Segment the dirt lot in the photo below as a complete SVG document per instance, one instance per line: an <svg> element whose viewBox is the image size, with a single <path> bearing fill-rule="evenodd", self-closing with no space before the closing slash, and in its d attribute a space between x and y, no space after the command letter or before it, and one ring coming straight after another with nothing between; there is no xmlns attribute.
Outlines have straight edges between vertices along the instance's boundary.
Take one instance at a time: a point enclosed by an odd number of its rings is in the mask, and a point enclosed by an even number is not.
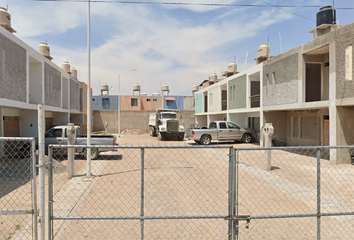
<svg viewBox="0 0 354 240"><path fill-rule="evenodd" d="M140 239L142 225L145 239L227 239L228 222L220 217L228 215L228 178L229 172L228 159L229 148L217 149L187 149L182 146L195 146L195 142L170 140L161 142L147 134L132 131L127 133L117 140L120 145L129 147L113 152L103 153L99 160L92 161L92 171L94 178L90 179L84 178L85 174L86 161L82 159L75 160L76 176L69 180L65 171L67 162L64 158L56 162L54 178L54 215L58 220L54 220L54 239ZM316 239L317 219L310 214L316 214L317 209L316 202L317 195L316 169L317 163L314 157L289 151L272 151L272 171L263 171L264 151L243 150L238 152L238 213L253 217L247 230L245 221L240 221L239 239ZM354 178L354 165L331 165L328 160L321 160L321 209L322 213L354 212L352 185ZM354 234L354 216L349 216L321 217L321 239L351 239ZM9 220L1 220L0 231L7 229L6 234L0 236L1 240L13 235L17 239L25 239L26 221L17 216L16 220L11 219L11 225L3 224ZM16 203L20 198L24 188L28 192L28 186L24 185L5 196L10 199L16 195ZM232 145L236 148L251 147L256 149L258 145L229 142L212 146L223 146ZM68 216L73 218L92 217L101 220L60 220L58 218ZM144 202L141 201L141 182L144 178ZM156 146L142 150L131 146ZM142 223L139 218L141 214L149 218ZM142 155L144 159L144 174L142 174ZM295 218L286 217L295 214L300 216ZM125 216L124 220L112 219Z"/></svg>

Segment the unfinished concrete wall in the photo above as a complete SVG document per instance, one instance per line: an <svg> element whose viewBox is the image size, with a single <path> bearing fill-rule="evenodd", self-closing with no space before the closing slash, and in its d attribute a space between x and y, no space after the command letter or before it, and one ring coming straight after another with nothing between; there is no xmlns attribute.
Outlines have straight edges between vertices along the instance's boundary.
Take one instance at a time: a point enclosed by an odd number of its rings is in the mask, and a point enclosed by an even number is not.
<svg viewBox="0 0 354 240"><path fill-rule="evenodd" d="M184 106L183 110L190 110L194 111L195 109L195 103L194 96L184 96L183 101L183 106Z"/></svg>
<svg viewBox="0 0 354 240"><path fill-rule="evenodd" d="M288 131L287 140L287 145L292 145L299 146L297 145L306 146L318 146L325 145L325 137L324 133L325 131L324 120L324 116L328 115L328 109L320 109L322 110L298 111L289 111L287 118L287 133Z"/></svg>
<svg viewBox="0 0 354 240"><path fill-rule="evenodd" d="M354 97L354 80L346 80L346 70L349 66L346 67L347 64L351 66L351 73L353 77L354 75L353 71L354 71L353 65L354 57L353 59L354 51L354 23L341 27L336 35L335 53L336 55L336 98L339 99ZM351 56L351 62L346 64L346 49L348 46L352 46Z"/></svg>
<svg viewBox="0 0 354 240"><path fill-rule="evenodd" d="M17 101L26 102L26 50L20 46L6 38L0 32L0 98L8 99Z"/></svg>
<svg viewBox="0 0 354 240"><path fill-rule="evenodd" d="M70 109L72 109L80 111L80 88L82 87L80 83L76 80L73 78L71 78L70 81Z"/></svg>
<svg viewBox="0 0 354 240"><path fill-rule="evenodd" d="M56 107L61 107L61 76L60 71L51 66L47 63L45 63L44 68L44 73L45 77L44 81L45 101L45 105Z"/></svg>
<svg viewBox="0 0 354 240"><path fill-rule="evenodd" d="M148 124L150 113L154 111L133 111L121 110L121 115L120 119L121 127L120 126L121 131L128 129L138 129L146 131L148 134L149 128ZM117 111L93 111L93 131L104 131L104 123L107 122L108 124L108 132L112 134L117 134L118 130L118 120ZM187 129L190 125L190 124L194 124L195 120L195 114L193 110L187 111L178 111L178 118L181 124Z"/></svg>
<svg viewBox="0 0 354 240"><path fill-rule="evenodd" d="M71 114L70 117L70 122L75 124L76 125L80 125L84 123L83 120L83 114Z"/></svg>
<svg viewBox="0 0 354 240"><path fill-rule="evenodd" d="M272 112L264 112L264 124L268 123L272 123L274 128L273 141L274 145L277 146L283 146L288 144L286 144L287 138L287 112L285 111L274 111Z"/></svg>
<svg viewBox="0 0 354 240"><path fill-rule="evenodd" d="M299 48L298 48L277 56L265 62L264 61L263 76L263 105L266 106L282 105L285 104L297 103L298 99L298 64Z"/></svg>
<svg viewBox="0 0 354 240"><path fill-rule="evenodd" d="M353 106L349 106L347 107L337 107L337 145L342 146L354 145L354 108ZM350 153L347 148L343 150L337 150L337 156L336 163L341 164L350 164L351 162Z"/></svg>
<svg viewBox="0 0 354 240"><path fill-rule="evenodd" d="M247 77L248 76L244 75L229 81L228 93L229 105L229 109L237 109L246 108L246 101L247 93L246 89L247 85Z"/></svg>

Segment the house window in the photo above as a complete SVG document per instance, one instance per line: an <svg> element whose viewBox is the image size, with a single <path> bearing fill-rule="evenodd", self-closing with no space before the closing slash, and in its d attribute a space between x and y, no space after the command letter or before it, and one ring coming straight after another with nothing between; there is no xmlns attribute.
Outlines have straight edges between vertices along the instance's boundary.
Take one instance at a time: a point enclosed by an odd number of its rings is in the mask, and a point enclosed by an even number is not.
<svg viewBox="0 0 354 240"><path fill-rule="evenodd" d="M276 81L276 77L275 72L272 72L272 94L275 95L276 91L276 83L275 85Z"/></svg>
<svg viewBox="0 0 354 240"><path fill-rule="evenodd" d="M349 81L353 79L353 70L352 66L353 64L352 49L352 45L351 45L345 48L345 80Z"/></svg>
<svg viewBox="0 0 354 240"><path fill-rule="evenodd" d="M131 106L138 106L138 99L136 98L132 98L131 101Z"/></svg>
<svg viewBox="0 0 354 240"><path fill-rule="evenodd" d="M150 99L146 99L147 102L150 102L152 100Z"/></svg>
<svg viewBox="0 0 354 240"><path fill-rule="evenodd" d="M156 100L158 99L153 99L154 102L158 101Z"/></svg>
<svg viewBox="0 0 354 240"><path fill-rule="evenodd" d="M170 107L173 106L174 101L168 100L166 101L166 105Z"/></svg>
<svg viewBox="0 0 354 240"><path fill-rule="evenodd" d="M269 87L270 83L269 74L266 74L266 95L269 96Z"/></svg>
<svg viewBox="0 0 354 240"><path fill-rule="evenodd" d="M102 108L105 109L110 109L110 99L108 98L102 98Z"/></svg>
<svg viewBox="0 0 354 240"><path fill-rule="evenodd" d="M0 76L2 81L6 80L5 79L5 51L2 49L0 49Z"/></svg>

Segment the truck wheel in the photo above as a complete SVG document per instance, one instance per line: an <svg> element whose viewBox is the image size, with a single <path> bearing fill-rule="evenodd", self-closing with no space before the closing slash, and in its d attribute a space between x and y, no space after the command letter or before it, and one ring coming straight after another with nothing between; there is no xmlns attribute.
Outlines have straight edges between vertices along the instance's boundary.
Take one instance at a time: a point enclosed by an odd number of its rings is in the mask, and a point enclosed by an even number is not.
<svg viewBox="0 0 354 240"><path fill-rule="evenodd" d="M148 132L150 132L150 136L155 136L156 135L155 128L154 127L150 127L150 131Z"/></svg>
<svg viewBox="0 0 354 240"><path fill-rule="evenodd" d="M165 133L158 132L158 140L162 140L162 142L165 138Z"/></svg>
<svg viewBox="0 0 354 240"><path fill-rule="evenodd" d="M201 144L206 145L210 145L211 143L211 136L209 135L203 135L200 140Z"/></svg>
<svg viewBox="0 0 354 240"><path fill-rule="evenodd" d="M245 133L242 138L242 142L246 143L250 143L252 140L252 138L251 134L247 133Z"/></svg>
<svg viewBox="0 0 354 240"><path fill-rule="evenodd" d="M91 148L91 160L95 160L98 159L99 153L98 149L96 148ZM86 158L87 154L87 147L84 151L84 155Z"/></svg>

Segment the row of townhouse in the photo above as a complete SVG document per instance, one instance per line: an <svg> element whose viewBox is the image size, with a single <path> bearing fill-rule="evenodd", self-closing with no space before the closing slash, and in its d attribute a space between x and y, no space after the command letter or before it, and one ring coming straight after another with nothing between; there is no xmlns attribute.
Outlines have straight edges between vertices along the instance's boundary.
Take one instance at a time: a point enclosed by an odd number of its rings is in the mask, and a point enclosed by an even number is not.
<svg viewBox="0 0 354 240"><path fill-rule="evenodd" d="M266 60L247 70L236 74L201 89L195 93L196 105L196 120L199 126L208 125L210 121L219 120L228 120L233 121L242 126L254 128L258 133L259 141L261 129L266 123L272 123L274 127L273 143L277 146L304 145L333 146L354 145L354 96L353 63L354 23L342 27L334 23L317 24L316 28L310 31L314 36L313 40L277 56L268 56ZM336 163L350 163L351 157L347 150L331 150L331 162Z"/></svg>
<svg viewBox="0 0 354 240"><path fill-rule="evenodd" d="M165 109L176 110L179 118L185 128L187 128L194 124L195 115L194 108L194 96L156 95L148 96L143 94L141 95L120 95L120 99L118 95L105 95L93 96L93 118L94 120L93 131L103 131L105 128L105 124L108 124L107 129L109 133L117 133L118 129L118 113L119 107L121 112L120 123L121 125L120 130L131 129L138 129L148 131L149 114L156 111L156 109Z"/></svg>
<svg viewBox="0 0 354 240"><path fill-rule="evenodd" d="M6 18L0 19L8 19L8 22L1 22L0 31L0 136L7 137L32 137L37 135L38 131L38 105L42 104L45 111L45 125L47 129L54 125L66 124L70 122L77 124L83 124L86 120L86 103L87 85L77 79L76 70L72 67L70 71L70 65L65 61L61 68L51 61L49 45L42 43L39 46L40 53L29 46L14 35L10 23L10 16L5 8L0 8L0 14L7 14Z"/></svg>

